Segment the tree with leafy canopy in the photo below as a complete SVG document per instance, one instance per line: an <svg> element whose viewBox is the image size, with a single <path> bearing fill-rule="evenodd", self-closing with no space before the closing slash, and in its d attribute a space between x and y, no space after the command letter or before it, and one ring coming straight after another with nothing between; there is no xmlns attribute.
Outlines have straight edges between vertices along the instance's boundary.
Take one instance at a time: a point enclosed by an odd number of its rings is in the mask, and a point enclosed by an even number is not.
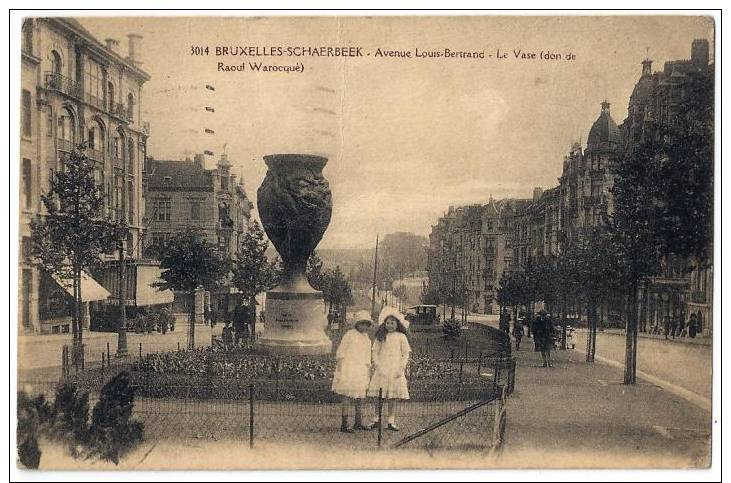
<svg viewBox="0 0 731 483"><path fill-rule="evenodd" d="M50 181L50 190L40 196L46 212L37 216L31 223L32 255L41 268L72 291L72 335L73 345L72 356L75 364L80 361L83 341L83 326L81 318L81 309L83 298L81 283L82 273L100 264L102 255L112 253L117 240L126 236L126 227L111 220L104 212L104 193L95 180L93 174L94 166L85 153L85 147L82 143L63 159L63 169L56 172Z"/></svg>
<svg viewBox="0 0 731 483"><path fill-rule="evenodd" d="M607 215L607 230L616 255L617 273L628 297L628 311L626 325L626 339L624 384L632 384L636 383L636 365L638 322L637 313L639 287L660 271L662 254L661 249L662 244L659 234L658 202L661 198L660 186L656 178L661 160L659 142L653 137L648 137L642 142L631 146L629 153L618 163L615 181L612 191L614 204L614 211Z"/></svg>
<svg viewBox="0 0 731 483"><path fill-rule="evenodd" d="M272 288L277 285L282 269L281 264L278 259L271 261L267 258L266 254L269 244L260 225L257 220L251 220L247 230L241 239L236 259L233 264L233 283L240 292L247 303L250 313L249 322L251 327L252 335L255 334L256 322L255 310L256 304L255 296Z"/></svg>
<svg viewBox="0 0 731 483"><path fill-rule="evenodd" d="M160 258L161 282L154 283L156 287L162 290L168 289L189 294L189 334L188 347L192 350L195 346L195 294L198 289L212 290L219 286L227 279L230 272L230 263L224 255L220 253L218 249L206 239L205 234L198 230L188 229L174 233L172 237L166 241L164 249Z"/></svg>
<svg viewBox="0 0 731 483"><path fill-rule="evenodd" d="M663 253L692 258L701 266L710 259L713 233L713 192L714 122L714 81L711 75L690 75L687 80L684 96L677 109L678 114L667 124L654 127L660 142L655 146L659 161L656 166L657 171L654 180L657 184L655 205L658 222L656 226Z"/></svg>

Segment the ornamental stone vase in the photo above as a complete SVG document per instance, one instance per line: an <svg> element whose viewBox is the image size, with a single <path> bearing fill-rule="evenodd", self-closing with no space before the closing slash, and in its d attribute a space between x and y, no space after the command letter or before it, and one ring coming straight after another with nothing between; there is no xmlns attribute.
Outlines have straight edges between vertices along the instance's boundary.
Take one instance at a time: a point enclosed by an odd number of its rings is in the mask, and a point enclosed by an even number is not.
<svg viewBox="0 0 731 483"><path fill-rule="evenodd" d="M285 354L324 354L331 352L332 344L325 331L327 323L322 292L312 289L305 274L307 261L321 240L330 221L332 212L332 198L329 184L322 174L327 158L312 155L296 154L276 154L263 157L269 170L257 193L258 210L263 227L283 261L283 272L279 286L267 292L265 314L265 329L258 343L270 352Z"/></svg>

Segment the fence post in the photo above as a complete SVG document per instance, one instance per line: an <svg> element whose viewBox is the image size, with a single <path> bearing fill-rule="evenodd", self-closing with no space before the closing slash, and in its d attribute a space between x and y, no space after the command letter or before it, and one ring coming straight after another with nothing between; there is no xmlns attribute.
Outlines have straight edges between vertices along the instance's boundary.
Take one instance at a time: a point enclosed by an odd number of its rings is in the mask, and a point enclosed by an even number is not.
<svg viewBox="0 0 731 483"><path fill-rule="evenodd" d="M62 352L61 356L62 362L62 376L63 380L66 380L68 376L69 370L68 350L68 346L63 344L62 348Z"/></svg>
<svg viewBox="0 0 731 483"><path fill-rule="evenodd" d="M141 362L142 360L142 344L140 341L139 346L139 358Z"/></svg>
<svg viewBox="0 0 731 483"><path fill-rule="evenodd" d="M465 360L468 359L468 351L469 343L467 339L465 339Z"/></svg>
<svg viewBox="0 0 731 483"><path fill-rule="evenodd" d="M464 362L462 361L460 361L459 376L459 380L460 384L462 383L463 375L463 366Z"/></svg>
<svg viewBox="0 0 731 483"><path fill-rule="evenodd" d="M378 406L378 447L382 447L382 436L383 426L382 422L383 400L383 389L379 387Z"/></svg>
<svg viewBox="0 0 731 483"><path fill-rule="evenodd" d="M254 444L254 385L250 383L249 388L249 445L253 450Z"/></svg>
<svg viewBox="0 0 731 483"><path fill-rule="evenodd" d="M81 369L82 371L85 370L85 344L81 344Z"/></svg>
<svg viewBox="0 0 731 483"><path fill-rule="evenodd" d="M106 353L102 352L102 356L101 373L101 381L102 387L104 384L104 378L105 360L105 354Z"/></svg>
<svg viewBox="0 0 731 483"><path fill-rule="evenodd" d="M106 344L107 354L107 361L109 365L110 357L110 344L108 340Z"/></svg>
<svg viewBox="0 0 731 483"><path fill-rule="evenodd" d="M455 349L451 349L450 354L450 363L453 363L454 361Z"/></svg>
<svg viewBox="0 0 731 483"><path fill-rule="evenodd" d="M177 344L177 351L180 352L180 341L178 341Z"/></svg>
<svg viewBox="0 0 731 483"><path fill-rule="evenodd" d="M482 351L479 352L479 353L477 369L477 374L479 377L481 373L482 357Z"/></svg>

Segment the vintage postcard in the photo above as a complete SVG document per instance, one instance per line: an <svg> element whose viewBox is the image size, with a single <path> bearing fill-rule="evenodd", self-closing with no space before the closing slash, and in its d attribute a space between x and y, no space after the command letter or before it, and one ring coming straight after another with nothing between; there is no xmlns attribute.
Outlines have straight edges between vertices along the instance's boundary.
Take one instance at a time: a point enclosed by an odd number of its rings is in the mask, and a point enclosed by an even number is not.
<svg viewBox="0 0 731 483"><path fill-rule="evenodd" d="M639 14L415 15L253 15L224 11L215 16L172 11L163 16L109 16L104 12L16 13L19 81L19 110L10 116L17 129L17 210L11 227L17 232L17 338L16 465L23 470L464 469L512 468L707 469L713 462L713 343L720 320L714 293L714 190L717 164L717 21L710 15Z"/></svg>

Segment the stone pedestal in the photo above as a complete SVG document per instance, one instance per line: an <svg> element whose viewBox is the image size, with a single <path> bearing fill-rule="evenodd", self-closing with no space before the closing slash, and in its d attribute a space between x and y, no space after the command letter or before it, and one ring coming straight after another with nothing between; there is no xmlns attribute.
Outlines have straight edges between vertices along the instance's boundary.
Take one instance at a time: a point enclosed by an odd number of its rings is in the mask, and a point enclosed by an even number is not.
<svg viewBox="0 0 731 483"><path fill-rule="evenodd" d="M330 353L332 349L332 344L325 332L327 321L324 312L324 300L321 292L314 291L300 292L277 290L267 291L265 331L258 343L269 352L280 354L303 355L317 355Z"/></svg>

